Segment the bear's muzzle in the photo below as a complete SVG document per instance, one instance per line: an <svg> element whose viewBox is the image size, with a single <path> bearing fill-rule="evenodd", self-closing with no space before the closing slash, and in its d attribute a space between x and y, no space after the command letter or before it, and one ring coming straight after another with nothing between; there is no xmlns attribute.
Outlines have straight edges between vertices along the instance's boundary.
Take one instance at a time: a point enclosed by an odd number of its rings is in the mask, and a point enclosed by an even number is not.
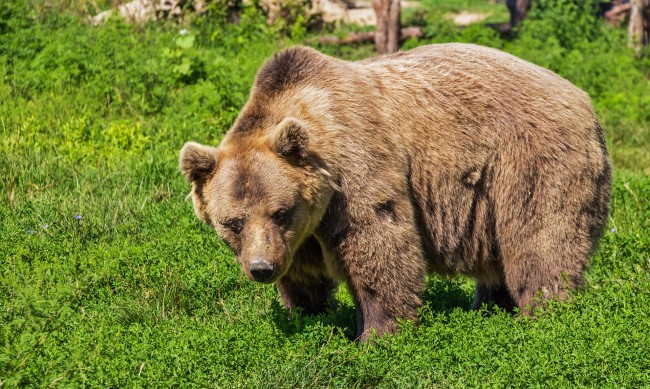
<svg viewBox="0 0 650 389"><path fill-rule="evenodd" d="M256 282L266 282L272 279L275 273L275 266L267 261L260 259L256 258L251 261L249 272Z"/></svg>

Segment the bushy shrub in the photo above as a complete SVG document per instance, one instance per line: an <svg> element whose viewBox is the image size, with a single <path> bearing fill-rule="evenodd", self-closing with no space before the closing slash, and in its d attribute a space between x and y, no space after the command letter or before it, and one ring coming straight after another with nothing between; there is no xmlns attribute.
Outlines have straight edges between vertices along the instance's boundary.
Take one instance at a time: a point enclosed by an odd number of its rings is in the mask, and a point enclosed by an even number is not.
<svg viewBox="0 0 650 389"><path fill-rule="evenodd" d="M535 0L528 15L528 19L524 21L521 29L523 36L538 40L544 40L552 37L564 48L571 49L582 43L600 39L605 33L607 28L602 21L597 19L598 2L594 0Z"/></svg>

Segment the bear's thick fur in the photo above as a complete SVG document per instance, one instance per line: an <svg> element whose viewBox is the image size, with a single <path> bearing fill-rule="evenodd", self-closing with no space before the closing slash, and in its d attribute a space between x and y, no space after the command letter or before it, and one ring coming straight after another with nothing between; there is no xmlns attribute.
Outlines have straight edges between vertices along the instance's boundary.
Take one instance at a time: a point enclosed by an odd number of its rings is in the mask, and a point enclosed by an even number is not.
<svg viewBox="0 0 650 389"><path fill-rule="evenodd" d="M534 306L538 294L548 298L565 296L567 290L580 286L587 263L606 222L611 184L611 170L603 134L586 94L556 74L497 50L473 45L443 43L353 63L335 59L308 48L296 47L278 53L260 69L248 102L218 149L187 142L180 154L181 170L193 185L192 195L197 215L214 229L232 249L245 274L253 280L276 284L286 308L299 307L314 313L322 311L338 282L346 281L358 311L358 337L365 340L374 328L379 334L395 330L396 318L415 319L427 270L446 275L464 274L477 280L475 308L489 302L506 308Z"/></svg>

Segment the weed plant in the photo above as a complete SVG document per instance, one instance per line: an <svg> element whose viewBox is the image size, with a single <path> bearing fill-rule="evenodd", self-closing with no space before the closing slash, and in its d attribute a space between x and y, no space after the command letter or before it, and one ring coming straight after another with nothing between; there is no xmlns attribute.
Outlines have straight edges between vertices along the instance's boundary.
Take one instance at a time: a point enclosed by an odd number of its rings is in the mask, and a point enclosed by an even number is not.
<svg viewBox="0 0 650 389"><path fill-rule="evenodd" d="M586 5L566 0L542 0L513 38L503 38L481 25L459 30L430 9L422 13L426 39L406 42L406 48L425 43L453 41L473 42L498 47L558 72L590 93L604 126L615 169L610 223L587 274L586 286L567 303L553 303L533 320L493 310L470 311L473 281L429 276L419 324L405 322L400 333L364 344L354 343L355 319L353 303L345 287L338 290L336 305L322 316L308 316L283 310L275 288L248 282L217 235L198 221L186 196L189 190L177 168L177 154L185 140L217 144L246 101L257 67L274 52L309 36L299 20L290 28L269 27L258 7L246 7L238 25L229 24L217 11L182 24L162 22L133 27L113 18L101 27L90 27L73 8L50 10L22 1L8 0L0 8L0 326L0 386L13 387L348 387L641 387L650 385L650 140L650 89L647 60L637 60L625 46L624 32L603 26ZM368 46L319 48L349 59L370 55Z"/></svg>

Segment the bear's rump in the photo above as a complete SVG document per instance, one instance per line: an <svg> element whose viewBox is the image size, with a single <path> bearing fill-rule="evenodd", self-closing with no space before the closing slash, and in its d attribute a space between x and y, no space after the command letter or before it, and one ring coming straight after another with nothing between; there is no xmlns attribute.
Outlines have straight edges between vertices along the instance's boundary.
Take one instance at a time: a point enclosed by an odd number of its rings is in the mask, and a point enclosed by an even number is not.
<svg viewBox="0 0 650 389"><path fill-rule="evenodd" d="M463 274L481 280L486 284L497 284L501 281L505 257L515 257L522 246L535 250L538 256L559 270L582 266L593 249L606 221L608 197L609 174L606 150L596 142L591 140L579 145L558 147L527 143L529 149L516 152L493 151L489 153L468 155L450 162L440 159L430 150L413 154L417 158L426 158L425 162L411 163L410 188L425 253L431 270L446 275ZM574 263L572 256L582 258L580 264ZM601 129L594 127L597 136Z"/></svg>

